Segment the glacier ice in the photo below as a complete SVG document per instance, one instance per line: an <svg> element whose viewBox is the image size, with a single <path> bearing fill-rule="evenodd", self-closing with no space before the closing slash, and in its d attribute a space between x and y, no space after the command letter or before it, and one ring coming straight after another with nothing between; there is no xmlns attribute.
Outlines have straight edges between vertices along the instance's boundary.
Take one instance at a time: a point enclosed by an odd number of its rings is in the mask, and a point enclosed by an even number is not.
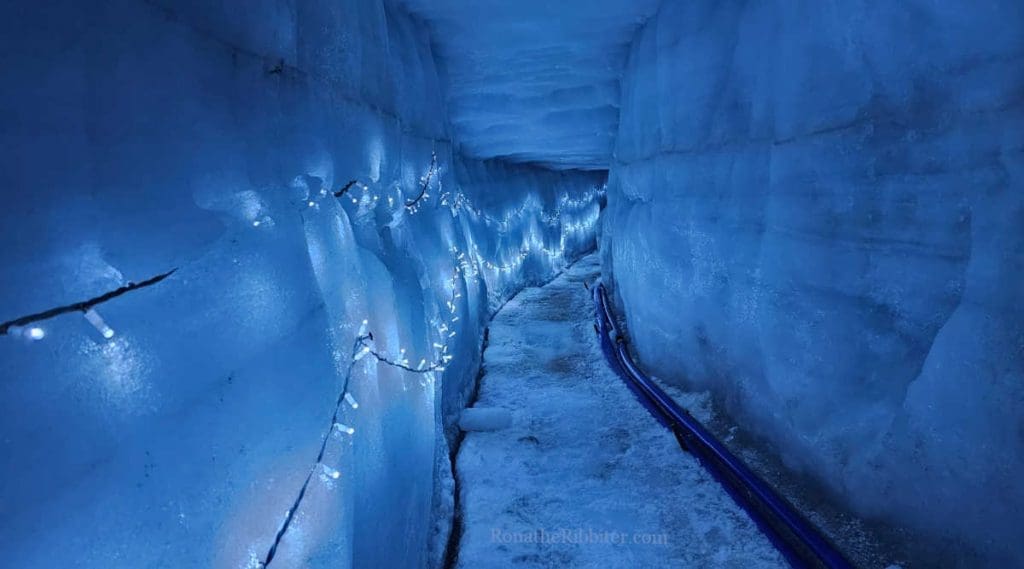
<svg viewBox="0 0 1024 569"><path fill-rule="evenodd" d="M503 0L401 0L405 8L428 21L442 71L454 136L467 156L535 163L556 169L606 170L610 159L619 112L619 78L633 35L642 21L657 9L658 0L562 0L555 2L510 2Z"/></svg>
<svg viewBox="0 0 1024 569"><path fill-rule="evenodd" d="M168 281L56 319L20 323L0 339L1 548L17 567L255 567L309 473L312 488L279 552L281 565L380 567L438 564L452 511L449 447L478 370L482 333L491 313L525 285L542 283L600 240L603 269L645 367L688 388L710 391L735 420L774 445L790 465L816 476L864 516L946 539L934 544L991 564L1024 563L1016 533L1024 503L1020 402L1024 399L1024 195L1021 191L1024 72L1024 9L1015 0L864 2L666 0L527 2L431 0L113 0L9 2L0 21L2 169L0 320L73 303L176 268ZM353 385L334 425L330 418L356 337L373 332L372 349L413 372L389 366L359 346ZM311 463L324 435L330 437L323 463Z"/></svg>
<svg viewBox="0 0 1024 569"><path fill-rule="evenodd" d="M425 565L440 488L433 483L447 461L446 441L476 375L481 332L491 311L522 284L544 280L593 243L602 173L556 172L466 158L454 148L427 31L390 3L360 0L309 2L188 2L116 0L108 3L16 2L0 24L7 86L0 96L4 146L0 314L5 319L86 299L176 267L170 279L96 307L85 316L65 315L26 327L21 336L0 337L2 464L0 539L7 565L21 567L252 567L264 557L316 456L323 435L332 438L273 564L314 567L400 567ZM357 364L348 404L342 404L338 428L329 422L351 346L365 318L376 348L415 367L421 359L443 360L444 371L413 375L363 357ZM435 153L438 167L421 204L405 207L418 193Z"/></svg>
<svg viewBox="0 0 1024 569"><path fill-rule="evenodd" d="M1024 197L1022 190L1024 113L1024 10L1019 2L722 2L667 0L634 41L623 83L622 108L602 237L604 270L612 276L641 360L662 377L674 377L690 388L711 389L742 423L775 443L790 464L815 474L862 513L942 537L935 550L974 548L987 563L1024 563L1019 537L1024 498L1024 449L1020 405L1024 392Z"/></svg>

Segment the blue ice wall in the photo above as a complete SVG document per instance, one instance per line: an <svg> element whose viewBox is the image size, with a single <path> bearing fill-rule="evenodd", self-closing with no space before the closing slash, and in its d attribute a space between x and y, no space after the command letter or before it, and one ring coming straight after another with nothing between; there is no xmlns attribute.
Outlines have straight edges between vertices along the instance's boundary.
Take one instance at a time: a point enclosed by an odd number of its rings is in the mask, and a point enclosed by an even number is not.
<svg viewBox="0 0 1024 569"><path fill-rule="evenodd" d="M939 535L953 548L975 547L995 565L1024 562L1019 530L1024 509L1024 444L1020 408L1024 393L1024 113L1024 9L1018 1L766 2L669 0L635 39L623 86L622 112L604 222L603 255L643 362L661 376L717 393L750 428L775 442L791 464L814 473L861 512Z"/></svg>
<svg viewBox="0 0 1024 569"><path fill-rule="evenodd" d="M363 358L355 367L351 390L360 407L342 407L354 434L333 433L324 461L340 478L318 472L273 565L283 567L422 567L447 537L445 414L465 401L477 370L481 329L490 311L521 284L546 278L594 241L600 175L561 173L466 160L453 151L434 62L423 28L390 4L367 0L204 2L115 0L108 2L17 2L2 9L0 47L6 87L0 95L2 116L0 321L79 301L177 267L170 279L96 307L115 333L108 340L75 313L0 337L0 546L10 567L253 567L265 554L314 460L339 391L357 329L365 318L381 352L411 360L439 358L438 342L454 357L443 373L412 374ZM409 209L426 176L429 197ZM339 200L332 193L358 180Z"/></svg>

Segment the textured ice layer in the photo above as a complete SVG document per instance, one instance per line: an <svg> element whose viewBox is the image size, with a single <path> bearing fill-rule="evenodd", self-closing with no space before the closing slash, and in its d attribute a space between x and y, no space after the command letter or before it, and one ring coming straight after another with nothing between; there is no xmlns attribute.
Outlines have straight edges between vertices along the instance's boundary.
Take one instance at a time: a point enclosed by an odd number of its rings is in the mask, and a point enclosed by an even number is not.
<svg viewBox="0 0 1024 569"><path fill-rule="evenodd" d="M426 32L389 7L373 1L114 2L16 2L0 22L6 86L0 97L3 114L0 311L3 320L88 298L176 267L168 280L96 307L100 320L69 314L0 340L0 546L10 567L247 567L264 556L317 453L360 322L365 318L380 350L416 365L446 343L453 358L444 374L417 376L360 359L351 389L359 409L346 405L326 455L272 567L420 567L426 564L436 459L446 457L440 410L459 408L476 373L481 328L492 307L523 283L545 278L594 241L598 176L561 174L464 160L453 156ZM432 151L439 157L426 199L412 211L405 206L430 168ZM339 199L332 196L353 178L360 181Z"/></svg>
<svg viewBox="0 0 1024 569"><path fill-rule="evenodd" d="M611 271L643 363L659 374L718 394L745 421L778 444L790 463L813 471L861 511L951 537L942 544L957 550L972 545L990 560L1024 562L1019 535L1024 509L1024 444L1020 409L1024 396L1024 145L1024 9L1019 2L729 2L667 1L634 43L624 84L622 116L604 226L606 270Z"/></svg>
<svg viewBox="0 0 1024 569"><path fill-rule="evenodd" d="M444 73L453 130L464 152L475 157L541 163L554 168L608 169L619 112L619 82L632 36L643 19L655 10L658 0L562 0L558 1L456 0L402 0L409 9L427 20Z"/></svg>
<svg viewBox="0 0 1024 569"><path fill-rule="evenodd" d="M682 452L672 434L656 421L607 365L594 331L591 297L582 284L598 277L598 262L596 256L585 258L545 287L526 289L506 304L492 322L477 407L506 409L512 414L512 426L496 432L467 433L457 458L463 530L456 567L474 569L563 567L568 568L731 567L755 568L786 567L782 558L756 526L692 455ZM678 399L704 420L707 413L707 395L694 394Z"/></svg>

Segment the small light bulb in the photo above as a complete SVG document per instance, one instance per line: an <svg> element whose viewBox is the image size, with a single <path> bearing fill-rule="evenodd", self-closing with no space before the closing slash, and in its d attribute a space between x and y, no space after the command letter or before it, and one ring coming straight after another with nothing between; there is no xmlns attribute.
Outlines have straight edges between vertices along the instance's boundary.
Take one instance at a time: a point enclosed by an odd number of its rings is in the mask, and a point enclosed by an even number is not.
<svg viewBox="0 0 1024 569"><path fill-rule="evenodd" d="M344 400L350 405L352 409L358 409L359 405L351 394L352 393L345 393Z"/></svg>
<svg viewBox="0 0 1024 569"><path fill-rule="evenodd" d="M39 340L44 339L46 335L45 331L41 328L37 327L33 327L28 330L27 333L28 338L35 340Z"/></svg>
<svg viewBox="0 0 1024 569"><path fill-rule="evenodd" d="M114 330L107 325L103 319L94 309L90 308L84 314L84 316L89 323L106 339L111 339L114 335Z"/></svg>
<svg viewBox="0 0 1024 569"><path fill-rule="evenodd" d="M252 226L255 227L259 227L261 224L260 220L255 220L252 222Z"/></svg>
<svg viewBox="0 0 1024 569"><path fill-rule="evenodd" d="M355 431L354 428L341 423L335 423L333 427L339 431L339 432L343 432L349 435L353 435Z"/></svg>
<svg viewBox="0 0 1024 569"><path fill-rule="evenodd" d="M315 202L311 200L307 202L309 207L311 207L311 208L315 206Z"/></svg>
<svg viewBox="0 0 1024 569"><path fill-rule="evenodd" d="M336 480L340 478L341 473L337 470L329 467L326 465L321 465L323 470L324 474L329 477Z"/></svg>

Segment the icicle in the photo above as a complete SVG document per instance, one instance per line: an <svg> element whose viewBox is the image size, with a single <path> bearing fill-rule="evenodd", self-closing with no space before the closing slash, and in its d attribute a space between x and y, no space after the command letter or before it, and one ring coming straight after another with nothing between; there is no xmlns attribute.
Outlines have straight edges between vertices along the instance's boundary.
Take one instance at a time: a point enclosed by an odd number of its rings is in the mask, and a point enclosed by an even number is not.
<svg viewBox="0 0 1024 569"><path fill-rule="evenodd" d="M94 309L90 308L84 314L84 316L89 323L106 339L112 338L115 334L114 330L107 325L103 319Z"/></svg>

